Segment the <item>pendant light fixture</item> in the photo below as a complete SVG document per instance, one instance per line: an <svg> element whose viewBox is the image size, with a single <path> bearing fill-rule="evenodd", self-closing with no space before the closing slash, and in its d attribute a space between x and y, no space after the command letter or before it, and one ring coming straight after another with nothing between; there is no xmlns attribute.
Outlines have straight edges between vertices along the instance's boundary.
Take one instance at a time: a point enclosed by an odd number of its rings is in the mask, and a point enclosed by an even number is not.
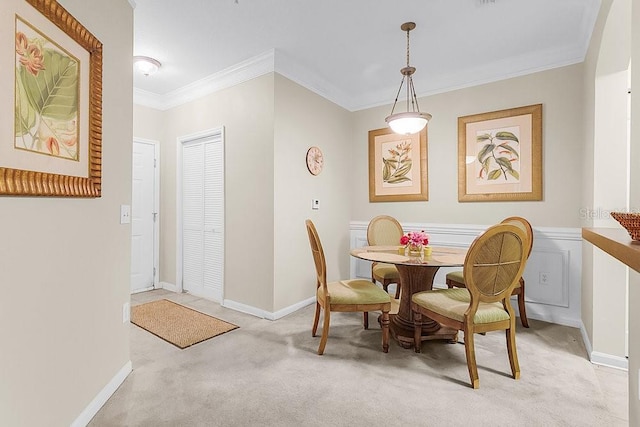
<svg viewBox="0 0 640 427"><path fill-rule="evenodd" d="M412 77L415 72L416 68L409 65L410 52L409 49L409 34L417 25L412 22L408 22L401 25L401 30L407 32L407 52L406 50L407 63L405 67L400 70L403 77L390 114L385 120L394 133L401 134L413 134L421 131L432 117L429 113L420 113ZM406 88L407 96L406 105L407 109L406 112L394 113L400 92L405 84L406 79Z"/></svg>

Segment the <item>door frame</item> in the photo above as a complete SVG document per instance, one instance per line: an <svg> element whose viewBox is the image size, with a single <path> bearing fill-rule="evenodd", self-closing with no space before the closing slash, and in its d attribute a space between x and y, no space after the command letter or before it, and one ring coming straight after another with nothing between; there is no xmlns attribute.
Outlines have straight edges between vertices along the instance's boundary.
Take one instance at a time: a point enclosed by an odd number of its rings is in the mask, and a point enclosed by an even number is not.
<svg viewBox="0 0 640 427"><path fill-rule="evenodd" d="M154 149L154 205L155 219L153 223L153 266L155 274L153 274L153 284L152 289L156 289L159 288L159 235L160 213L159 211L160 205L159 201L160 197L160 145L159 141L135 137L133 139L133 143L152 145Z"/></svg>
<svg viewBox="0 0 640 427"><path fill-rule="evenodd" d="M184 292L183 281L183 234L182 229L183 225L182 216L182 206L183 188L182 183L183 165L183 148L184 144L195 140L213 136L219 133L223 147L223 155L224 157L225 131L224 126L220 126L177 137L176 152L176 274L175 281L177 292ZM223 305L224 299L224 264L223 266L223 286L220 304ZM223 178L223 187L224 185L224 176Z"/></svg>

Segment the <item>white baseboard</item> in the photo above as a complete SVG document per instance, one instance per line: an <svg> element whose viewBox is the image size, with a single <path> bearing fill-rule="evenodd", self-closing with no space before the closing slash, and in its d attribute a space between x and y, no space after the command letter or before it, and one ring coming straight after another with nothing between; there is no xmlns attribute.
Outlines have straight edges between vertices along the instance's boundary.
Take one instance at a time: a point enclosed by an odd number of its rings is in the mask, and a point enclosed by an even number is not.
<svg viewBox="0 0 640 427"><path fill-rule="evenodd" d="M616 356L598 352L591 352L590 354L592 364L595 364L628 371L628 359L624 357Z"/></svg>
<svg viewBox="0 0 640 427"><path fill-rule="evenodd" d="M177 285L167 282L159 282L158 285L158 287L164 289L174 292L180 292Z"/></svg>
<svg viewBox="0 0 640 427"><path fill-rule="evenodd" d="M312 297L275 312L271 312L237 302L227 299L223 300L222 306L238 311L269 320L277 320L300 309L316 302L316 297Z"/></svg>
<svg viewBox="0 0 640 427"><path fill-rule="evenodd" d="M134 294L145 292L151 290L155 289L154 288L153 286L150 287L142 288L131 292L132 296Z"/></svg>
<svg viewBox="0 0 640 427"><path fill-rule="evenodd" d="M261 318L266 318L266 311L252 306L247 305L227 299L224 299L221 305L224 307L255 316Z"/></svg>
<svg viewBox="0 0 640 427"><path fill-rule="evenodd" d="M121 385L132 370L132 362L128 361L90 403L75 420L71 423L71 427L82 427L86 426L118 388Z"/></svg>
<svg viewBox="0 0 640 427"><path fill-rule="evenodd" d="M581 323L579 327L585 347L591 361L591 355L593 351L593 348L591 342L587 333L586 328L582 322L579 323Z"/></svg>
<svg viewBox="0 0 640 427"><path fill-rule="evenodd" d="M628 359L624 357L616 356L594 351L585 327L581 321L580 330L584 344L591 363L628 371Z"/></svg>
<svg viewBox="0 0 640 427"><path fill-rule="evenodd" d="M275 320L279 319L300 309L312 304L316 303L316 297L311 297L311 298L299 302L295 304L280 310L274 313L270 313L266 318L270 320Z"/></svg>

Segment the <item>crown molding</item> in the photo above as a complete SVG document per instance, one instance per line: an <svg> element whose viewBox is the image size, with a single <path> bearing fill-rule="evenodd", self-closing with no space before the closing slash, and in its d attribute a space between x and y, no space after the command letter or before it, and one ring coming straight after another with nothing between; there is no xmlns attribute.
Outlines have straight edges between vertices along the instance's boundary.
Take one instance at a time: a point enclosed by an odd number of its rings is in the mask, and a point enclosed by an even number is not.
<svg viewBox="0 0 640 427"><path fill-rule="evenodd" d="M276 72L324 98L352 112L391 104L396 89L391 82L389 87L357 96L347 93L283 52L276 49L272 49L183 87L161 95L134 88L134 103L161 110L166 110L184 104L212 93L247 81L271 72ZM421 90L416 94L420 98L495 82L571 65L583 62L589 46L591 33L598 15L601 0L596 0L583 18L581 23L582 43L570 50L555 48L493 62L475 67L462 69L455 73L430 77L422 81L416 81L416 85ZM136 0L128 0L134 8ZM506 69L514 70L505 74Z"/></svg>
<svg viewBox="0 0 640 427"><path fill-rule="evenodd" d="M231 87L271 72L276 72L322 97L352 112L391 104L393 88L368 94L360 98L349 96L327 81L281 52L273 49L183 87L162 95L134 88L134 104L145 106L160 110L166 110L192 101L217 91ZM571 65L583 62L586 52L578 48L568 55L564 52L546 52L547 60L545 66L532 66L537 62L530 56L515 59L520 62L519 71L504 74L504 64L499 63L460 72L456 74L433 79L428 83L432 89L417 93L419 98L490 83Z"/></svg>
<svg viewBox="0 0 640 427"><path fill-rule="evenodd" d="M134 103L163 111L192 101L220 90L231 87L271 72L277 72L285 77L330 101L353 112L348 96L327 81L295 61L280 51L272 49L226 69L163 95L134 88Z"/></svg>
<svg viewBox="0 0 640 427"><path fill-rule="evenodd" d="M134 103L137 104L161 110L166 110L187 103L204 96L239 84L274 71L274 64L275 50L270 50L261 54L190 84L163 95L160 95L138 89L134 89Z"/></svg>
<svg viewBox="0 0 640 427"><path fill-rule="evenodd" d="M354 111L351 99L352 98L332 84L298 62L294 60L289 56L278 50L275 56L275 67L274 71L326 99L350 111Z"/></svg>

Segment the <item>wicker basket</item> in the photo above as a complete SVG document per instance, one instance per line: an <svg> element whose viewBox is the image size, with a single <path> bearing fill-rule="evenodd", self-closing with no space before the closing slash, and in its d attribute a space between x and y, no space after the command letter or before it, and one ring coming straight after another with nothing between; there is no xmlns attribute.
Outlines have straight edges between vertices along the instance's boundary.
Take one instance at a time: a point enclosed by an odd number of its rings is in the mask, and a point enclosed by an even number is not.
<svg viewBox="0 0 640 427"><path fill-rule="evenodd" d="M609 214L620 223L628 232L633 240L640 241L640 214L636 213L612 212Z"/></svg>

